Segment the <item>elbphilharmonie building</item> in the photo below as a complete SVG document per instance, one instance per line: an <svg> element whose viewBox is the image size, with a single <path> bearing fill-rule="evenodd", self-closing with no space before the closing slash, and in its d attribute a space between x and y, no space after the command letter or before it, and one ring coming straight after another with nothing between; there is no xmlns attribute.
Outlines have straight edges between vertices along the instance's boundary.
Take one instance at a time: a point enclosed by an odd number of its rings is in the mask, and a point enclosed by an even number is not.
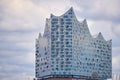
<svg viewBox="0 0 120 80"><path fill-rule="evenodd" d="M67 78L69 78L71 80L82 80L80 79L89 80L104 80L110 78L111 78L112 72L112 40L110 40L106 41L102 35L102 33L101 32L93 36L89 31L86 19L85 18L82 22L78 21L73 10L73 8L70 8L69 10L62 15L60 16L56 16L52 14L51 15L49 19L46 19L46 21L44 33L43 35L39 34L39 36L36 40L36 61L35 65L36 69L35 68L36 75L36 79L39 80L64 80Z"/></svg>

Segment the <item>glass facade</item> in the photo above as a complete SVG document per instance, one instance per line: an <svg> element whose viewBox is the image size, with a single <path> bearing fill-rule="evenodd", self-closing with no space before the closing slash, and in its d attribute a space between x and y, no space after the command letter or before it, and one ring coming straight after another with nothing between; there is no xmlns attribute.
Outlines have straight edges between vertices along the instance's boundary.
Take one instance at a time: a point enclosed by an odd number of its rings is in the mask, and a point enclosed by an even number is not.
<svg viewBox="0 0 120 80"><path fill-rule="evenodd" d="M46 23L45 30L43 35L42 37L40 33L38 39L36 39L36 76L37 78L48 77L55 77L53 76L60 77L66 77L64 76L70 77L74 77L79 78L83 77L88 78L94 78L104 79L111 78L112 72L112 58L111 60L112 53L111 55L112 49L111 51L112 46L112 42L111 40L107 41L103 38L102 34L100 33L95 36L93 36L90 34L86 20L84 20L81 22L78 21L76 17L72 8L70 8L66 13L60 16L55 16L51 14L51 15L50 19L46 19Z"/></svg>

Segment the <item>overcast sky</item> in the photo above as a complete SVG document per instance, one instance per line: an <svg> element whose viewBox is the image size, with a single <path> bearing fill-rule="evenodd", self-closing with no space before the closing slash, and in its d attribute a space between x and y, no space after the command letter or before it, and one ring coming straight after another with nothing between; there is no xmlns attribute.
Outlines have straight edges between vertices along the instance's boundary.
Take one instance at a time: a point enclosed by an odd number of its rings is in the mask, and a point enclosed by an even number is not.
<svg viewBox="0 0 120 80"><path fill-rule="evenodd" d="M55 15L59 16L66 12L70 7L73 7L75 13L79 21L80 20L81 21L86 18L88 23L89 28L92 35L96 34L101 31L106 40L112 39L113 45L112 50L113 50L112 54L113 56L112 60L113 64L113 73L120 73L120 0L0 0L0 80L27 80L31 77L34 77L34 73L35 73L34 69L35 61L35 40L38 36L39 32L43 33L45 24L45 19L50 17L51 12Z"/></svg>

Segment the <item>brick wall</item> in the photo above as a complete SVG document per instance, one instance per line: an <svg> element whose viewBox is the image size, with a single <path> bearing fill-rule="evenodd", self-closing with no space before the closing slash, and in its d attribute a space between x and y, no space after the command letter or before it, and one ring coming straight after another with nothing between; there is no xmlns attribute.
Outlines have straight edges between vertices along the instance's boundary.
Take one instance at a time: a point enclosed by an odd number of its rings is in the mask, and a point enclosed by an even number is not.
<svg viewBox="0 0 120 80"><path fill-rule="evenodd" d="M50 78L46 80L84 80L86 79L81 79L69 78Z"/></svg>

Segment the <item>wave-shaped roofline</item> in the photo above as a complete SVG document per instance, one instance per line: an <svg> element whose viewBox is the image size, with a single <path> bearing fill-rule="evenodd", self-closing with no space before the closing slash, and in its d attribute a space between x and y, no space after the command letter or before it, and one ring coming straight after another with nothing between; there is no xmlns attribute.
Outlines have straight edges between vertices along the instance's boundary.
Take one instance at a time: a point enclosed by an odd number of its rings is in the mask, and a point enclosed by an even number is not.
<svg viewBox="0 0 120 80"><path fill-rule="evenodd" d="M55 17L61 17L65 15L71 11L72 11L72 15L74 16L78 23L81 23L79 24L83 23L87 24L87 20L85 18L84 20L80 22L77 18L74 12L73 7L72 7L69 9L63 14L59 16L57 16L51 13L51 14L50 18ZM102 34L100 31L95 38L93 35L91 35L91 32L90 34L92 38L94 39L97 38L95 39L100 39L100 38L107 42L109 41L113 41L111 40L113 39L107 40L106 41ZM49 19L48 17L47 19ZM89 28L87 29L89 30ZM88 26L87 25L87 27L88 27ZM89 31L89 32L90 32L90 31Z"/></svg>

